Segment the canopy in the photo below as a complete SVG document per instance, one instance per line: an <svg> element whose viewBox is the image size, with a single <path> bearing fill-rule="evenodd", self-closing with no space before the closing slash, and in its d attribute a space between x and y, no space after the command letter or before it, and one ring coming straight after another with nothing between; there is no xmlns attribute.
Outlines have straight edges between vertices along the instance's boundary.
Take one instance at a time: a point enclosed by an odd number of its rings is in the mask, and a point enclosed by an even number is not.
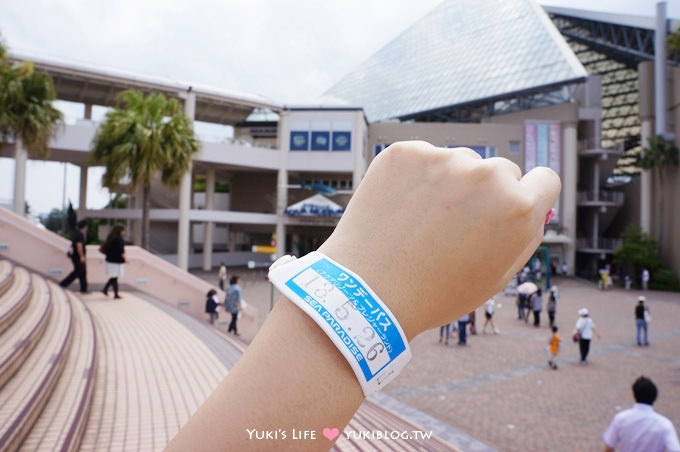
<svg viewBox="0 0 680 452"><path fill-rule="evenodd" d="M338 217L342 215L344 211L344 208L324 196L320 194L317 194L292 205L286 208L285 214L291 216L329 216Z"/></svg>

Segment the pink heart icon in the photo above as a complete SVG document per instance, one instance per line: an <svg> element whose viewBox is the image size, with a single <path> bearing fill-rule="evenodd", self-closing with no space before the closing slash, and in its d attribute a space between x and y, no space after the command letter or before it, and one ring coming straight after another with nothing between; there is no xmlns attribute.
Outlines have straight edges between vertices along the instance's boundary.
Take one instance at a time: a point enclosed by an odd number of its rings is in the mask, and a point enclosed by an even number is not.
<svg viewBox="0 0 680 452"><path fill-rule="evenodd" d="M333 440L340 435L338 428L324 428L322 434L327 438L332 441Z"/></svg>

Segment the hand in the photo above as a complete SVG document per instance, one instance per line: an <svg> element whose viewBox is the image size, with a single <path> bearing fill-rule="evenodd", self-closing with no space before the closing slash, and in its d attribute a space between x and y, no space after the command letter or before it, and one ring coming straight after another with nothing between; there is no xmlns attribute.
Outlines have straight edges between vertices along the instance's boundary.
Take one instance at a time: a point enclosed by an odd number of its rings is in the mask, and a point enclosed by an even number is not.
<svg viewBox="0 0 680 452"><path fill-rule="evenodd" d="M498 292L527 261L542 240L546 214L557 200L561 185L557 174L545 167L535 168L523 177L517 165L504 158L483 159L469 148L437 148L428 143L413 141L393 144L375 158L333 233L319 250L361 276L393 311L409 339L423 331L451 321L470 311Z"/></svg>
<svg viewBox="0 0 680 452"><path fill-rule="evenodd" d="M80 256L80 261L81 263L85 263L86 261L85 257L84 256Z"/></svg>

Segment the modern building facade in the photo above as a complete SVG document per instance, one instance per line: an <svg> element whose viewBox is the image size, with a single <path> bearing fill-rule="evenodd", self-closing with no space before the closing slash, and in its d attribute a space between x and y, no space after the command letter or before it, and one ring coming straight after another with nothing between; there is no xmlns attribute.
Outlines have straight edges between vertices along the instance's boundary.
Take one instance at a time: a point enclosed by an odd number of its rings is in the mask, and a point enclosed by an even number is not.
<svg viewBox="0 0 680 452"><path fill-rule="evenodd" d="M324 242L337 222L337 216L286 216L285 208L314 194L313 187L330 187L333 202L345 207L374 156L396 140L421 139L443 147L469 146L484 157L507 157L526 171L539 164L555 169L563 180L563 192L557 205L558 215L548 229L544 242L556 264L566 262L570 273L594 275L602 260L611 257L624 221L640 221L646 214L650 219L649 231L654 231L653 213L636 213L630 206L641 208L649 202L636 195L636 186L614 187L608 184L635 133L644 137L653 115L647 119L645 70L640 69L640 86L626 74L621 78L624 88L640 93L639 100L622 91L627 109L623 121L633 121L627 136L612 134L618 125L610 98L618 96L608 74L596 73L583 58L592 54L573 50L576 41L554 24L579 18L580 11L542 9L532 0L445 1L325 93L335 102L319 106L289 106L256 96L164 80L19 55L54 77L59 98L83 103L83 121L66 127L52 142L51 160L71 162L81 167L80 215L131 221L131 240L139 241L141 208L137 194L124 187L131 199L128 209L85 210L88 154L97 125L90 120L92 105L112 106L116 94L126 88L160 92L183 101L186 113L195 120L232 126L235 137L228 142L205 141L179 191L171 192L156 182L152 188L152 250L181 267L212 267L222 260L229 265L244 265L251 260L266 265L270 256L251 252L254 245L276 246L277 253L305 254ZM25 151L5 144L1 156L16 156L15 210L23 208L22 184L36 182L25 179ZM680 209L672 207L672 194L667 198L667 221L680 220ZM669 131L678 129L680 109L673 107ZM669 249L680 246L680 237L675 237L667 226ZM193 193L195 180L205 180L205 193ZM670 257L676 272L680 266L680 249ZM679 179L675 173L669 189L677 194ZM216 194L215 185L227 188ZM669 29L675 22L664 22Z"/></svg>

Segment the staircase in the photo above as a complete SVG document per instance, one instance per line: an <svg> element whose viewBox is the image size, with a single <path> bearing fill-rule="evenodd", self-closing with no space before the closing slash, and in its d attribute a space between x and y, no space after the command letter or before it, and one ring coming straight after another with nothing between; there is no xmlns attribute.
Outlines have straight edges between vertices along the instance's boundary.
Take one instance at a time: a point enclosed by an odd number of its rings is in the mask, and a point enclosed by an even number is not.
<svg viewBox="0 0 680 452"><path fill-rule="evenodd" d="M53 282L5 260L0 260L0 451L77 451L87 421L93 393L96 358L96 339L93 321L85 305L76 297Z"/></svg>

